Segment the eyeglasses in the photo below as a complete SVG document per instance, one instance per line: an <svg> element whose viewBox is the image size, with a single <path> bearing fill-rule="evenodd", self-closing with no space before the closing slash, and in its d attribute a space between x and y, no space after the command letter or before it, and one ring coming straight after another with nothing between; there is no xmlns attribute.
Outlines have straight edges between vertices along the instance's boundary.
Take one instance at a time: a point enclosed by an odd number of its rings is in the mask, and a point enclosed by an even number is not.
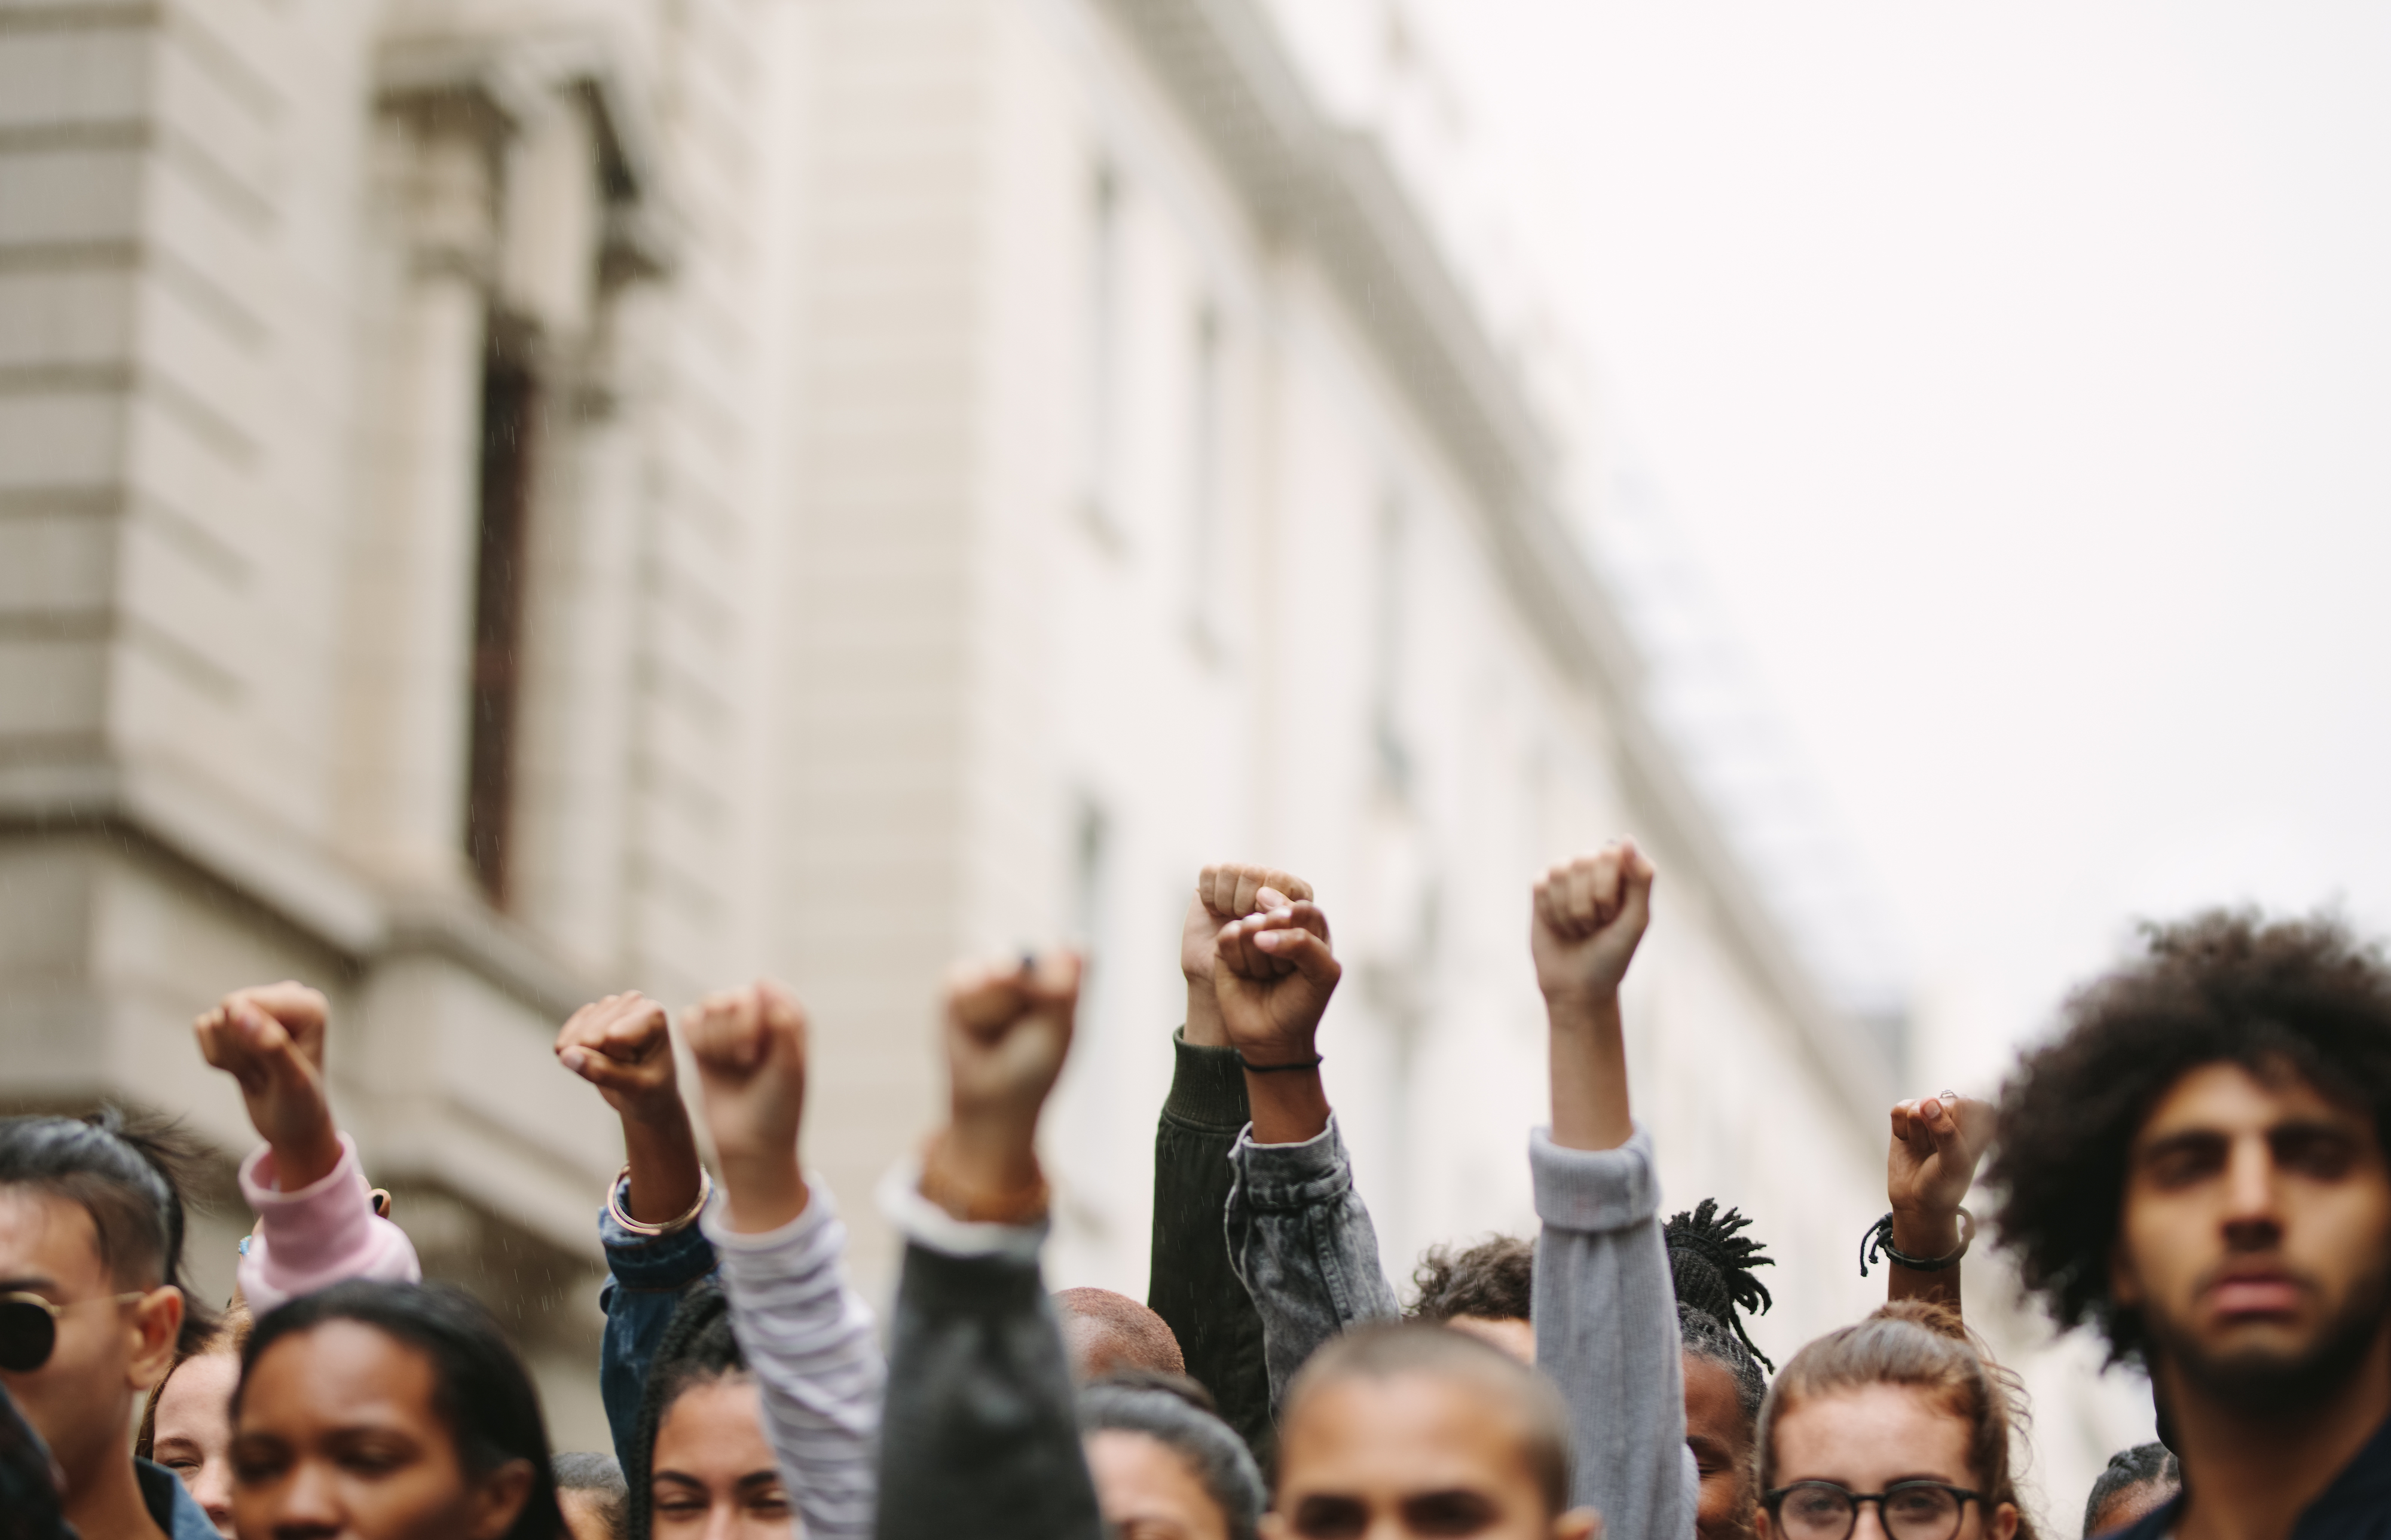
<svg viewBox="0 0 2391 1540"><path fill-rule="evenodd" d="M1789 1540L1847 1540L1855 1529L1860 1505L1877 1503L1881 1524L1890 1540L1952 1540L1958 1531L1967 1501L1983 1501L1979 1493L1937 1482L1920 1480L1893 1482L1880 1494L1855 1494L1836 1483L1823 1481L1802 1481L1764 1494L1762 1502Z"/></svg>
<svg viewBox="0 0 2391 1540"><path fill-rule="evenodd" d="M57 1317L78 1305L105 1303L122 1305L146 1298L145 1291L136 1290L112 1296L58 1304L28 1292L0 1293L0 1370L28 1372L40 1368L49 1358L56 1345Z"/></svg>

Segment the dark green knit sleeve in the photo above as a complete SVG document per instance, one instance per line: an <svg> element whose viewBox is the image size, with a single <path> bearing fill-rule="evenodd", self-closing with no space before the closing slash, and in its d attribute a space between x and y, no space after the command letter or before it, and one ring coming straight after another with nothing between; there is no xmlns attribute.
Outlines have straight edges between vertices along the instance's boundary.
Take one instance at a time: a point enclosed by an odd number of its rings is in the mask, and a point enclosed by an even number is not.
<svg viewBox="0 0 2391 1540"><path fill-rule="evenodd" d="M1260 1317L1230 1263L1223 1215L1234 1173L1227 1157L1249 1118L1243 1071L1233 1048L1192 1046L1174 1033L1176 1062L1173 1081L1157 1131L1149 1303L1177 1335L1190 1375L1212 1392L1222 1416L1243 1437L1267 1471L1273 1438Z"/></svg>

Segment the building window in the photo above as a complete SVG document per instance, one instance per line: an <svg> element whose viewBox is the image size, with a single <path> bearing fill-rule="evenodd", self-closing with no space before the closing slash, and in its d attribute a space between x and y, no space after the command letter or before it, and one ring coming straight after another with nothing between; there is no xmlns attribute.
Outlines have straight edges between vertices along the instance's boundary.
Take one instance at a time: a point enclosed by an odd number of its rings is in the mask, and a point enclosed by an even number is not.
<svg viewBox="0 0 2391 1540"><path fill-rule="evenodd" d="M1399 797L1409 793L1413 764L1402 720L1406 641L1411 623L1406 576L1409 514L1402 498L1390 492L1382 498L1377 511L1372 563L1371 730L1381 783Z"/></svg>
<svg viewBox="0 0 2391 1540"><path fill-rule="evenodd" d="M474 596L465 848L478 883L493 904L505 904L508 889L525 581L526 529L532 502L540 404L539 383L529 360L528 338L495 316L485 353L477 553Z"/></svg>
<svg viewBox="0 0 2391 1540"><path fill-rule="evenodd" d="M1185 478L1190 617L1198 647L1208 652L1217 651L1220 640L1217 618L1221 609L1222 553L1222 443L1223 341L1221 319L1216 308L1208 302L1198 306L1194 326Z"/></svg>
<svg viewBox="0 0 2391 1540"><path fill-rule="evenodd" d="M1098 161L1091 176L1084 328L1086 396L1083 410L1083 511L1092 529L1111 542L1123 533L1118 484L1118 441L1123 417L1118 397L1121 386L1122 187L1119 173L1109 161Z"/></svg>

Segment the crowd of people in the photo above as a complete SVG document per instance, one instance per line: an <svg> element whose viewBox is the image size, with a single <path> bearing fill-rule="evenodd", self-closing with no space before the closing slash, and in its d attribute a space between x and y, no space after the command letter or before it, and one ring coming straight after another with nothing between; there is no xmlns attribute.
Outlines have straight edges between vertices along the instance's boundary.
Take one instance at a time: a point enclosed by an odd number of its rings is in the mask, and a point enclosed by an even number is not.
<svg viewBox="0 0 2391 1540"><path fill-rule="evenodd" d="M906 1242L887 1334L847 1280L837 1200L799 1161L809 1063L805 1010L771 982L706 996L679 1014L636 993L593 1002L562 1025L554 1054L618 1114L627 1159L597 1219L608 1269L599 1379L613 1449L553 1452L530 1374L491 1313L463 1291L430 1283L326 1098L327 1001L295 982L236 991L194 1024L199 1052L237 1082L262 1143L238 1174L256 1220L222 1306L186 1286L184 1187L192 1154L172 1126L118 1112L0 1122L0 1539L616 1540L791 1534L1222 1540L1452 1536L1703 1540L2030 1540L2056 1521L2029 1514L2015 1482L2031 1433L2018 1383L1962 1321L1959 1277L1978 1228L1966 1204L1986 1154L1987 1228L2061 1327L2085 1327L2150 1375L2161 1442L2119 1452L2089 1496L2082 1531L2147 1540L2310 1540L2391 1534L2391 969L2338 923L2215 912L2148 931L2141 951L2070 998L2057 1034L2023 1059L1995 1105L1941 1093L1891 1109L1886 1215L1863 1239L1863 1267L1884 1264L1887 1303L1774 1365L1748 1333L1776 1260L1715 1197L1664 1219L1651 1128L1632 1110L1620 991L1651 916L1652 865L1628 841L1552 868L1533 887L1530 956L1549 1018L1551 1122L1524 1132L1539 1234L1431 1250L1401 1292L1389 1276L1321 1075L1320 1022L1341 975L1325 914L1299 878L1247 865L1201 873L1183 936L1187 1007L1157 1133L1150 1297L1045 1289L1039 1262L1049 1201L1038 1124L1071 1046L1081 962L1064 949L957 968L943 985L947 1119L876 1195ZM705 1168L675 1066L684 1046L717 1160Z"/></svg>

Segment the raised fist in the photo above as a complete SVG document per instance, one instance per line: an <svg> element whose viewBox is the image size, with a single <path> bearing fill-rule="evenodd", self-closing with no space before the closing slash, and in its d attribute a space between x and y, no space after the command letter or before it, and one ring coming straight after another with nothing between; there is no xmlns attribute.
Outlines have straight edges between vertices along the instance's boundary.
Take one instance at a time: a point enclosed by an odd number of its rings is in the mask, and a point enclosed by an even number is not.
<svg viewBox="0 0 2391 1540"><path fill-rule="evenodd" d="M681 1030L698 1071L707 1124L726 1161L739 1155L794 1155L802 1117L807 1078L808 1025L804 1010L784 985L766 979L738 990L710 994L682 1012Z"/></svg>
<svg viewBox="0 0 2391 1540"><path fill-rule="evenodd" d="M1224 864L1205 866L1199 874L1183 928L1182 967L1188 987L1184 1037L1190 1045L1218 1046L1228 1044L1214 990L1213 976L1217 939L1221 928L1232 921L1314 897L1310 884L1288 873L1256 865Z"/></svg>
<svg viewBox="0 0 2391 1540"><path fill-rule="evenodd" d="M1612 1001L1648 922L1650 892L1656 870L1630 839L1606 846L1601 852L1553 866L1535 885L1531 943L1540 987L1548 1002L1596 1007Z"/></svg>
<svg viewBox="0 0 2391 1540"><path fill-rule="evenodd" d="M195 1036L207 1063L232 1075L240 1088L252 1126L275 1151L278 1183L286 1191L307 1186L331 1173L341 1153L330 1110L323 1068L328 1009L325 995L310 987L287 982L237 990L193 1021Z"/></svg>
<svg viewBox="0 0 2391 1540"><path fill-rule="evenodd" d="M1888 1158L1888 1200L1899 1224L1915 1219L1935 1249L1927 1254L1939 1254L1956 1245L1956 1216L1972 1185L1977 1168L1993 1133L1996 1110L1987 1102L1945 1094L1896 1103L1891 1110L1892 1136ZM1945 1225L1952 1226L1948 1244L1944 1241Z"/></svg>
<svg viewBox="0 0 2391 1540"><path fill-rule="evenodd" d="M1083 962L1077 953L1063 950L1008 962L962 965L950 975L945 993L945 1022L954 1122L984 1120L1032 1127L1061 1071L1071 1043Z"/></svg>
<svg viewBox="0 0 2391 1540"><path fill-rule="evenodd" d="M1314 1041L1324 1013L1342 974L1334 956L1325 916L1317 905L1305 899L1236 920L1221 928L1215 937L1214 987L1228 1040L1248 1065L1270 1066L1316 1059Z"/></svg>
<svg viewBox="0 0 2391 1540"><path fill-rule="evenodd" d="M667 1012L663 1005L635 991L608 996L578 1008L561 1029L552 1048L562 1066L596 1086L609 1105L627 1120L649 1123L676 1121L683 1115L679 1097Z"/></svg>

